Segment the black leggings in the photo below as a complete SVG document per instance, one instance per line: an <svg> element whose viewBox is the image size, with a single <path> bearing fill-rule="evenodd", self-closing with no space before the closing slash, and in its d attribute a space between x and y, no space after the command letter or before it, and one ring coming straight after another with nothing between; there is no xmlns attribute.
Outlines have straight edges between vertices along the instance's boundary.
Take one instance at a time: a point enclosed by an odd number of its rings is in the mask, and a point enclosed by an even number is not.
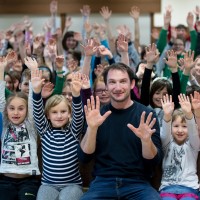
<svg viewBox="0 0 200 200"><path fill-rule="evenodd" d="M36 200L37 192L40 185L40 183L38 179L34 176L35 177L21 178L12 178L4 176L1 176L0 181L0 200Z"/></svg>

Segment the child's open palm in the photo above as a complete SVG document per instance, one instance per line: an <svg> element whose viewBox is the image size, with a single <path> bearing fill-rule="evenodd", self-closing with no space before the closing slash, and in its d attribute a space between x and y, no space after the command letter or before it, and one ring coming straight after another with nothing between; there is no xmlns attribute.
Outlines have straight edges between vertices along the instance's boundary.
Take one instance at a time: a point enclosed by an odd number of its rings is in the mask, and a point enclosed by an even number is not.
<svg viewBox="0 0 200 200"><path fill-rule="evenodd" d="M165 115L167 115L171 116L174 110L174 102L172 102L172 96L167 94L162 98L164 99L161 99L161 102L163 110Z"/></svg>
<svg viewBox="0 0 200 200"><path fill-rule="evenodd" d="M200 93L196 91L194 91L194 97L192 94L190 95L191 99L192 107L194 110L200 109Z"/></svg>
<svg viewBox="0 0 200 200"><path fill-rule="evenodd" d="M37 69L33 70L31 72L31 82L33 90L35 93L40 93L42 88L43 82L44 84L44 79L42 79L42 71Z"/></svg>
<svg viewBox="0 0 200 200"><path fill-rule="evenodd" d="M25 64L31 71L34 70L38 69L38 64L35 58L30 57L26 57L25 59L24 57L24 62Z"/></svg>
<svg viewBox="0 0 200 200"><path fill-rule="evenodd" d="M75 98L76 97L80 95L80 91L82 87L82 77L81 73L77 72L78 73L73 73L72 75L72 79L71 86L72 94Z"/></svg>
<svg viewBox="0 0 200 200"><path fill-rule="evenodd" d="M179 100L179 104L180 104L183 111L185 115L189 115L187 114L191 113L191 104L189 98L189 97L184 94L181 94L178 96Z"/></svg>

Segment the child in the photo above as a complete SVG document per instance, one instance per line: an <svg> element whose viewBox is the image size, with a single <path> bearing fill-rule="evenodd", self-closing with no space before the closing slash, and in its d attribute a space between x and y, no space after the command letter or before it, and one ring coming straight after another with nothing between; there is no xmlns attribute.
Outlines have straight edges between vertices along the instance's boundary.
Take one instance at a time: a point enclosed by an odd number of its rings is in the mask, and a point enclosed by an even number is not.
<svg viewBox="0 0 200 200"><path fill-rule="evenodd" d="M43 104L41 96L41 90L44 79L42 79L42 72L34 69L31 73L31 79L33 90L34 119L39 133L41 137L42 147L43 170L42 179L42 184L38 192L37 200L42 200L64 199L75 200L79 200L82 195L82 191L81 186L82 182L80 177L77 153L77 146L79 143L79 136L82 130L84 118L80 94L81 86L81 76L79 73L73 74L72 79L71 86L73 98L72 101L72 119L70 123L71 114L68 100L63 95L55 95L49 98L45 105L45 110L43 110Z"/></svg>
<svg viewBox="0 0 200 200"><path fill-rule="evenodd" d="M109 103L110 102L110 98L108 90L106 88L105 83L103 79L103 76L100 76L96 78L94 82L93 89L93 94L94 96L98 96L100 101L101 106Z"/></svg>
<svg viewBox="0 0 200 200"><path fill-rule="evenodd" d="M29 93L29 82L31 78L31 73L30 69L25 69L22 74L21 79L19 84L19 88L21 92L23 92L28 95Z"/></svg>
<svg viewBox="0 0 200 200"><path fill-rule="evenodd" d="M174 111L174 104L172 101L172 97L167 95L161 100L164 113L163 122L163 128L161 132L161 139L164 152L163 167L163 174L161 182L160 191L160 195L163 200L181 199L190 200L194 199L198 199L198 195L197 197L199 186L197 172L197 160L198 152L200 148L200 140L196 123L192 111L192 107L188 97L182 94L179 97L179 102L182 108ZM197 104L197 98L195 101L193 98L192 102Z"/></svg>
<svg viewBox="0 0 200 200"><path fill-rule="evenodd" d="M0 110L3 114L3 129L1 139L1 158L0 173L3 175L0 179L0 199L5 200L14 200L18 199L22 200L24 199L35 200L39 186L39 180L35 177L41 173L40 172L38 167L37 148L37 135L33 123L32 111L31 102L28 102L28 97L23 93L14 93L9 96L6 103L5 98L5 94L4 92L6 83L3 79L4 73L4 69L7 63L6 58L0 58L0 87L1 91L0 96Z"/></svg>

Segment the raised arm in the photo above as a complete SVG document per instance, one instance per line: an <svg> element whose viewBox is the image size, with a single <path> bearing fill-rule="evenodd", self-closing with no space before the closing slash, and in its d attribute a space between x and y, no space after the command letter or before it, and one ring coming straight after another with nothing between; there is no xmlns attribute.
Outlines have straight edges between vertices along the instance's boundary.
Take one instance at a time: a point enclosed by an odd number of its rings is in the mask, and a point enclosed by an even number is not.
<svg viewBox="0 0 200 200"><path fill-rule="evenodd" d="M175 108L178 108L179 107L179 103L178 96L180 94L181 90L181 85L179 76L178 71L178 64L177 53L175 51L171 50L168 50L166 54L166 58L164 58L164 62L168 65L170 70L172 74L173 91L173 95L172 97L174 98L172 98L175 105Z"/></svg>
<svg viewBox="0 0 200 200"><path fill-rule="evenodd" d="M121 33L118 37L117 46L118 52L120 53L121 57L121 62L127 65L128 66L130 66L128 51L128 43L126 37L122 34Z"/></svg>
<svg viewBox="0 0 200 200"><path fill-rule="evenodd" d="M31 83L33 91L32 97L33 99L33 116L38 132L41 136L45 133L46 129L49 125L47 118L46 118L44 113L43 102L41 96L41 92L42 86L44 83L44 79L42 79L42 71L37 69L31 71Z"/></svg>
<svg viewBox="0 0 200 200"><path fill-rule="evenodd" d="M82 74L80 73L73 73L72 76L72 81L70 85L71 86L72 96L72 121L70 127L71 127L71 131L75 136L77 139L81 132L83 127L84 118L83 114L82 103L80 93L80 91L82 87L83 82L82 78Z"/></svg>
<svg viewBox="0 0 200 200"><path fill-rule="evenodd" d="M159 52L158 52L155 44L154 43L145 48L146 52L146 56L147 64L145 68L145 69L142 81L141 89L141 93L140 102L144 105L148 106L149 105L149 101L150 87L151 77L153 66L157 61L159 57Z"/></svg>
<svg viewBox="0 0 200 200"><path fill-rule="evenodd" d="M162 127L163 125L161 132L161 136L162 146L165 147L168 145L172 137L171 132L172 115L172 114L174 110L174 103L172 101L172 96L167 94L166 97L165 95L161 101L162 106L163 110L164 113Z"/></svg>
<svg viewBox="0 0 200 200"><path fill-rule="evenodd" d="M86 44L87 45L80 45L83 47L85 55L83 64L82 69L82 73L88 76L90 75L91 61L92 57L96 51L96 47L94 45L94 41L91 39L89 39Z"/></svg>
<svg viewBox="0 0 200 200"><path fill-rule="evenodd" d="M140 10L137 6L133 6L134 7L131 7L130 15L133 19L134 21L134 34L135 38L134 39L134 43L137 50L140 45L140 33L139 22Z"/></svg>
<svg viewBox="0 0 200 200"><path fill-rule="evenodd" d="M186 121L187 125L188 133L190 144L195 150L199 151L200 145L200 138L198 132L198 131L191 108L192 108L189 97L184 94L180 94L179 97L179 102L181 106L181 108L185 116Z"/></svg>

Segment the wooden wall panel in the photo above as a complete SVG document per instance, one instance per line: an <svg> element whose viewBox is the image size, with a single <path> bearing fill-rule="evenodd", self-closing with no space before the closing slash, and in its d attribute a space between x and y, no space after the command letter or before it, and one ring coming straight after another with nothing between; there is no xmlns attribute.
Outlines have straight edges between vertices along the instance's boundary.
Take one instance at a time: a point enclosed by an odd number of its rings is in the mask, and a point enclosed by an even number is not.
<svg viewBox="0 0 200 200"><path fill-rule="evenodd" d="M96 0L58 0L58 14L65 13L80 13L80 8L85 4L87 4L91 6L92 13L96 13L99 12L100 8L103 6L108 6L113 12L114 13L127 13L133 5L140 7L141 11L141 13L149 13L160 12L161 8L161 0ZM0 0L0 13L3 14L45 14L43 15L49 14L49 5L51 1L49 0Z"/></svg>

